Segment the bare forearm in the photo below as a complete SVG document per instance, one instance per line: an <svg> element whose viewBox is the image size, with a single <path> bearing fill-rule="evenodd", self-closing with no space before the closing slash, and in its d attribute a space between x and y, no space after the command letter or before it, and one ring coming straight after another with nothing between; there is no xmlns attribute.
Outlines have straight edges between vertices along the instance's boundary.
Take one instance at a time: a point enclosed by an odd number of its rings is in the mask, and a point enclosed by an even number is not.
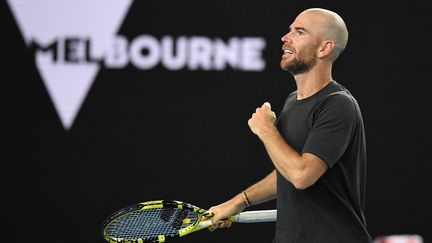
<svg viewBox="0 0 432 243"><path fill-rule="evenodd" d="M251 204L257 204L265 202L274 199L276 196L277 189L276 180L276 172L275 170L272 172L267 176L263 179L249 187L245 190L245 192Z"/></svg>
<svg viewBox="0 0 432 243"><path fill-rule="evenodd" d="M300 154L289 145L285 141L275 128L271 135L264 136L260 137L273 163L277 170L281 173L283 177L292 182L299 178L302 171L304 170L305 164L302 160L302 155Z"/></svg>
<svg viewBox="0 0 432 243"><path fill-rule="evenodd" d="M261 136L260 138L263 142L270 157L273 163L282 176L289 181L298 189L304 189L314 184L327 169L327 164L315 155L308 153L301 154L290 146L279 133L275 128L273 131L265 136Z"/></svg>
<svg viewBox="0 0 432 243"><path fill-rule="evenodd" d="M248 197L251 204L258 204L275 198L276 194L276 172L275 170L263 179L244 190ZM247 206L242 192L233 197L229 200L223 203L216 206L211 207L209 210L216 214L212 219L214 226L210 229L213 230L218 227L229 227L230 223L224 224L218 224L219 221L228 217L239 213L245 209Z"/></svg>
<svg viewBox="0 0 432 243"><path fill-rule="evenodd" d="M276 118L275 113L271 111L271 105L267 102L260 107L256 109L256 111L249 120L248 124L252 131L254 133L259 137L264 144L269 155L275 167L282 175L286 179L294 184L297 178L301 178L304 170L305 162L301 154L296 151L288 144L286 142L277 129L275 125Z"/></svg>

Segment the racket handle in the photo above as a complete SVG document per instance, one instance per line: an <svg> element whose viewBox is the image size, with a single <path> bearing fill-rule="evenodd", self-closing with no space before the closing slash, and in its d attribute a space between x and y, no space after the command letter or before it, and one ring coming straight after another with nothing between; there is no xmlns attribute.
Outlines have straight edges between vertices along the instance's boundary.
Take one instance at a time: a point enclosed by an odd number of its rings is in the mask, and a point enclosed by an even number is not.
<svg viewBox="0 0 432 243"><path fill-rule="evenodd" d="M199 229L203 228L206 228L211 226L212 224L211 219L206 220L202 221L201 221L197 227L201 228Z"/></svg>
<svg viewBox="0 0 432 243"><path fill-rule="evenodd" d="M268 222L272 222L276 221L277 215L277 211L278 210L275 209L271 210L265 210L249 211L243 212L237 215L235 215L229 218L234 222L243 223L249 223Z"/></svg>
<svg viewBox="0 0 432 243"><path fill-rule="evenodd" d="M275 209L271 210L267 210L247 211L227 218L233 222L242 223L251 223L268 222L272 222L276 221L277 215L277 211L278 210ZM208 220L201 221L194 231L209 227L212 225L211 220L212 219L208 219Z"/></svg>

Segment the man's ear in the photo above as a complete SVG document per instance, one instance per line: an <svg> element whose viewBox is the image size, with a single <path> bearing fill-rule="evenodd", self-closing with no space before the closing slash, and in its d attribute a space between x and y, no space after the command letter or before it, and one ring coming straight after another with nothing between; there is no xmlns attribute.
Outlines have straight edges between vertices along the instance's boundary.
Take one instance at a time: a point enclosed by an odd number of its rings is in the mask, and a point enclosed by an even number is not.
<svg viewBox="0 0 432 243"><path fill-rule="evenodd" d="M325 40L324 42L323 40L318 51L318 57L321 58L328 56L333 50L334 48L334 42L330 40Z"/></svg>

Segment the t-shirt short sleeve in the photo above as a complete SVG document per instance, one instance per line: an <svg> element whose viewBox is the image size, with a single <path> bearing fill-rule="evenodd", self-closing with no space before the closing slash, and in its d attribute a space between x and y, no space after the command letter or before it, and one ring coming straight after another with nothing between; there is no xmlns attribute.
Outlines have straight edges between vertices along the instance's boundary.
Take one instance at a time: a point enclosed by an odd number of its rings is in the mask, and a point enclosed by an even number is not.
<svg viewBox="0 0 432 243"><path fill-rule="evenodd" d="M348 95L342 94L337 94L330 97L321 102L318 107L314 112L311 130L305 142L302 152L305 153L311 153L323 160L328 166L330 168L340 159L350 142L356 126L357 115L353 98Z"/></svg>

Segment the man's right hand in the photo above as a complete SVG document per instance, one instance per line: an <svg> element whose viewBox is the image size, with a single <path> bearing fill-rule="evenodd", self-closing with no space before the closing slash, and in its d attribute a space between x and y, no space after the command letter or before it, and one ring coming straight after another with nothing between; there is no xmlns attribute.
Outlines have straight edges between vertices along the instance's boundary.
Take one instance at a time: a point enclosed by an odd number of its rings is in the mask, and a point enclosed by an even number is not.
<svg viewBox="0 0 432 243"><path fill-rule="evenodd" d="M213 206L208 210L214 213L214 216L211 218L212 224L209 228L210 231L214 231L218 228L224 228L231 227L232 222L226 218L238 214L244 210L246 206L244 202L244 200L241 194L238 194L238 195L227 201L221 204L214 206Z"/></svg>

